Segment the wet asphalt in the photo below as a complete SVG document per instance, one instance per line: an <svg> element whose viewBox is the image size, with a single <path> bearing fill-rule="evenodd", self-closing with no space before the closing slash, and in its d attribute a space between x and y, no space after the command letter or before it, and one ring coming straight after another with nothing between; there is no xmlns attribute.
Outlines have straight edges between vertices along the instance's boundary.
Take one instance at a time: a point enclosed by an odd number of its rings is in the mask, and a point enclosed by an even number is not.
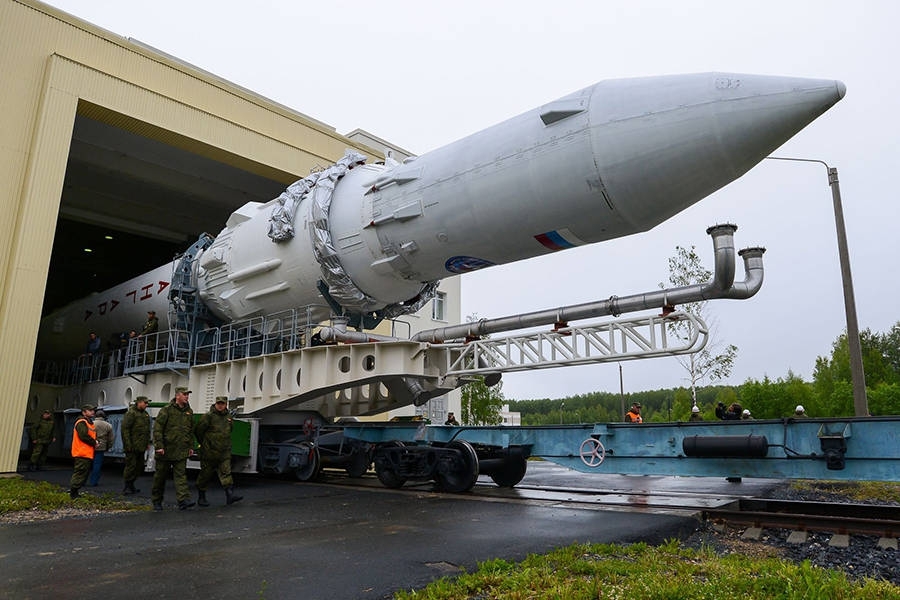
<svg viewBox="0 0 900 600"><path fill-rule="evenodd" d="M655 543L689 534L698 524L691 514L660 514L653 511L585 510L554 502L511 502L479 500L472 496L435 493L430 485L417 486L412 493L400 493L375 486L365 489L242 476L236 480L244 501L225 507L223 491L214 485L208 494L213 506L180 511L175 507L173 483L168 482L165 511L93 515L88 517L0 525L0 597L17 599L152 598L355 600L391 598L395 591L421 588L438 578L476 569L477 563L494 557L517 561L528 555L579 542ZM722 480L614 477L603 484L613 488L667 488L678 494L698 489L698 482L705 482L713 494L735 490ZM523 484L557 486L598 485L596 479L547 464L531 465ZM107 467L99 485L86 493L119 493L122 484L120 467ZM26 477L51 481L67 487L71 471L63 462L39 473L24 473ZM141 492L134 501L149 504L150 475L137 480ZM747 482L749 491L769 485L768 481Z"/></svg>

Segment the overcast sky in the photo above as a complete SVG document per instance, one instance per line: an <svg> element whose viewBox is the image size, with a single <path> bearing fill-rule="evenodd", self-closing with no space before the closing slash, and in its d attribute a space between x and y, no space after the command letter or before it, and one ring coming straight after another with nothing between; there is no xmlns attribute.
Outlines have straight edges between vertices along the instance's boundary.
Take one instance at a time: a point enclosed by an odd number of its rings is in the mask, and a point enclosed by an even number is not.
<svg viewBox="0 0 900 600"><path fill-rule="evenodd" d="M895 261L900 252L898 184L889 179L900 171L900 130L898 78L900 3L894 1L678 2L458 1L439 5L420 1L346 2L53 0L50 4L125 37L134 38L335 127L342 134L361 127L418 155L596 82L612 78L712 71L839 79L847 85L847 96L774 154L820 159L839 170L860 327L884 333L899 320L900 277ZM463 314L489 318L651 290L668 277L667 260L678 246L696 245L708 268L712 267L711 244L704 229L717 222L737 223L736 247L766 246L764 287L753 299L710 303L719 338L740 348L730 384L794 373L810 381L817 355L826 355L846 324L830 191L823 165L764 161L747 175L649 232L463 276ZM619 389L619 371L614 363L504 376L504 394L513 399L552 397ZM686 374L673 358L623 362L625 392L686 385Z"/></svg>

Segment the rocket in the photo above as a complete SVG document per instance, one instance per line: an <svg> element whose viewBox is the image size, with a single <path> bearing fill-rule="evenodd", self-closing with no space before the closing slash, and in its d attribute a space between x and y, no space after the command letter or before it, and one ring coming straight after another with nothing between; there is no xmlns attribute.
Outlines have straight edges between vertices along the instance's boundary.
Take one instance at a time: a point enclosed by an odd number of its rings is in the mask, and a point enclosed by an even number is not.
<svg viewBox="0 0 900 600"><path fill-rule="evenodd" d="M69 305L42 319L37 356L78 354L90 329L105 335L134 328L151 309L161 317L160 329L167 329L166 316L173 270L190 279L209 311L224 323L307 306L313 319L324 320L334 313L350 316L358 326L415 311L432 297L439 281L445 277L646 231L738 178L840 100L847 90L840 81L725 73L704 73L603 81L420 156L398 163L370 164L363 155L350 151L332 167L297 181L269 203L248 203L232 213L219 235L198 246L190 264L176 262ZM63 335L74 328L78 336Z"/></svg>

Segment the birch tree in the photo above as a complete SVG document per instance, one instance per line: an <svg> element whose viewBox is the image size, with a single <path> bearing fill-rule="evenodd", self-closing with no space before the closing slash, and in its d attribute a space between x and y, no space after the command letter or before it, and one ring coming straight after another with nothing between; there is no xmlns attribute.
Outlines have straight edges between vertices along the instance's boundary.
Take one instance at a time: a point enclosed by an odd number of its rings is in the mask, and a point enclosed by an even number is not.
<svg viewBox="0 0 900 600"><path fill-rule="evenodd" d="M692 403L696 404L696 389L704 382L710 383L726 378L731 374L738 349L733 343L726 345L717 337L715 323L708 309L708 300L680 305L679 309L703 320L709 328L709 336L704 350L694 353L675 357L687 373L690 386ZM677 245L675 255L668 259L669 273L668 283L673 287L679 287L700 284L709 281L713 273L704 266L694 246L687 249ZM669 333L686 338L688 333L688 322L673 322L668 325ZM660 288L668 287L661 283Z"/></svg>

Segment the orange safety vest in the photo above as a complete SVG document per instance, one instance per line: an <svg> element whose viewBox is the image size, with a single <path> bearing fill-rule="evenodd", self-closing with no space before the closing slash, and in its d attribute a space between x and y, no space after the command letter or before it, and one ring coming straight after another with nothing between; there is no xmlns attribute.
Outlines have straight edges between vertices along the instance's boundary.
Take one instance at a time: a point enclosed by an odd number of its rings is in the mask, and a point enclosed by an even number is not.
<svg viewBox="0 0 900 600"><path fill-rule="evenodd" d="M627 414L626 412L626 418L627 418L629 422L636 423L642 423L642 417L638 414L631 411L630 410Z"/></svg>
<svg viewBox="0 0 900 600"><path fill-rule="evenodd" d="M82 441L75 430L73 428L73 434L71 452L73 458L78 457L82 458L93 459L95 447L94 445L89 445ZM95 426L84 418L81 418L76 421L75 425L82 421L84 421L88 428L88 432L91 438L96 440L96 433Z"/></svg>

